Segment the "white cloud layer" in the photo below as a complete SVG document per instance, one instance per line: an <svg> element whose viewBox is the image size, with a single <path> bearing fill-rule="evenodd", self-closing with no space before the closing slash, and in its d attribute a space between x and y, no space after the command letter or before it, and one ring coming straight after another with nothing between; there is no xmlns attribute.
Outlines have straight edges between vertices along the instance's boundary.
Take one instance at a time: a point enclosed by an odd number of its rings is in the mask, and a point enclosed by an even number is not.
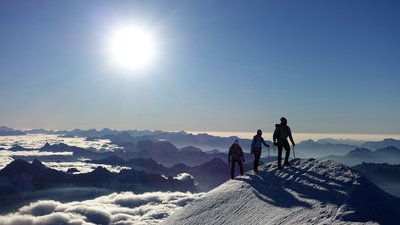
<svg viewBox="0 0 400 225"><path fill-rule="evenodd" d="M83 137L64 137L57 135L35 134L27 134L29 135L13 136L0 136L0 147L7 149L12 147L14 145L19 145L28 148L38 149L42 147L47 143L52 144L57 144L62 143L66 144L70 146L74 146L84 148L92 148L96 149L100 151L113 151L121 147L110 143L110 140L103 139L88 141Z"/></svg>
<svg viewBox="0 0 400 225"><path fill-rule="evenodd" d="M0 136L0 148L8 149L15 145L19 145L25 147L25 148L38 149L42 147L47 143L54 144L64 143L70 146L75 146L83 148L92 148L101 151L113 151L121 147L111 144L109 140L101 140L87 141L85 138L77 137L70 138L57 135L35 134L27 134L29 135L13 136ZM45 165L51 168L66 172L70 168L76 168L82 173L86 173L90 172L99 166L102 166L112 172L118 172L124 169L130 169L130 167L111 166L109 165L92 164L83 162L57 162L60 158L54 158L54 162L43 162ZM11 157L16 156L29 156L33 157L37 156L39 160L43 156L47 156L47 161L51 158L50 156L60 157L65 156L72 156L72 152L41 152L37 150L21 151L16 151L0 150L0 169L4 168L8 164L13 161Z"/></svg>
<svg viewBox="0 0 400 225"><path fill-rule="evenodd" d="M130 167L118 166L109 165L103 164L98 164L82 162L43 162L44 165L50 168L61 171L66 172L67 172L67 170L71 168L75 168L79 171L75 174L82 173L88 173L100 166L105 168L111 172L118 173L123 169L131 169ZM0 167L1 169L1 164Z"/></svg>
<svg viewBox="0 0 400 225"><path fill-rule="evenodd" d="M0 153L4 156L43 156L71 156L74 154L71 152L42 152L38 150L24 151L12 151L4 150Z"/></svg>
<svg viewBox="0 0 400 225"><path fill-rule="evenodd" d="M0 169L4 168L4 167L13 161L14 160L10 157L6 156L0 156ZM2 153L1 151L0 154Z"/></svg>
<svg viewBox="0 0 400 225"><path fill-rule="evenodd" d="M118 173L123 169L131 169L131 167L119 166L110 165L102 164L87 163L82 161L78 162L42 162L45 166L50 168L53 169L61 171L66 172L69 170L67 169L74 168L76 169L80 172L76 172L76 174L81 173L87 173L91 172L98 167L101 166L105 168L111 172ZM0 156L0 170L7 166L7 165L13 161L13 160L10 156L14 156L12 155L7 155L6 153L10 151L4 151L0 153L4 153L6 154L2 156ZM46 153L43 155L57 155L56 153L46 152L39 152L42 153ZM36 155L34 154L27 154L27 156L41 156L41 154ZM24 155L22 154L14 154L17 155ZM20 153L22 152L17 152Z"/></svg>
<svg viewBox="0 0 400 225"><path fill-rule="evenodd" d="M61 203L57 201L49 200L41 200L30 204L19 209L18 211L4 215L0 215L0 225L15 225L19 224L30 225L34 225L69 224L73 225L96 224L107 224L118 225L133 224L137 225L146 224L157 224L162 221L172 213L178 210L187 204L202 196L204 193L195 193L197 194L178 192L151 192L140 194L135 194L131 192L122 192L103 196L90 200Z"/></svg>

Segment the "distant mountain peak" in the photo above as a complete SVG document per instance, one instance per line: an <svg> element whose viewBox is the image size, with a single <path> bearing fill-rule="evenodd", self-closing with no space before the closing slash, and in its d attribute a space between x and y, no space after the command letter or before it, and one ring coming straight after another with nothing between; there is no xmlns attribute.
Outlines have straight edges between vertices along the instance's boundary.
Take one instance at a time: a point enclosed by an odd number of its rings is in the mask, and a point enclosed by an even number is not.
<svg viewBox="0 0 400 225"><path fill-rule="evenodd" d="M23 131L19 130L16 130L12 128L5 126L0 126L0 136L7 136L22 135L26 135L27 133Z"/></svg>
<svg viewBox="0 0 400 225"><path fill-rule="evenodd" d="M375 150L377 151L384 150L399 151L400 151L400 149L398 147L392 146L388 146L386 147L381 149Z"/></svg>
<svg viewBox="0 0 400 225"><path fill-rule="evenodd" d="M359 147L347 153L346 156L371 156L375 154L374 152L369 149L361 147Z"/></svg>
<svg viewBox="0 0 400 225"><path fill-rule="evenodd" d="M213 149L213 150L206 151L206 153L211 154L216 154L223 153L217 149Z"/></svg>
<svg viewBox="0 0 400 225"><path fill-rule="evenodd" d="M112 132L112 130L108 128L103 128L103 129L99 131L103 132Z"/></svg>
<svg viewBox="0 0 400 225"><path fill-rule="evenodd" d="M304 142L308 143L306 142L311 143L317 143L312 139L308 139L304 141Z"/></svg>
<svg viewBox="0 0 400 225"><path fill-rule="evenodd" d="M192 146L186 146L188 147L184 147L178 150L183 151L188 151L197 152L201 152L203 151L199 148Z"/></svg>
<svg viewBox="0 0 400 225"><path fill-rule="evenodd" d="M115 135L118 137L127 137L132 138L132 137L127 131L123 131L122 133Z"/></svg>
<svg viewBox="0 0 400 225"><path fill-rule="evenodd" d="M13 151L21 151L26 150L26 148L17 144L15 145L14 145L8 150Z"/></svg>
<svg viewBox="0 0 400 225"><path fill-rule="evenodd" d="M111 173L110 171L105 168L101 166L99 166L94 170L93 169L92 173L97 173L95 174L104 173L108 173L106 174Z"/></svg>
<svg viewBox="0 0 400 225"><path fill-rule="evenodd" d="M360 146L365 147L367 147L366 148L374 150L387 147L389 146L393 146L399 148L400 148L400 140L397 140L392 138L388 138L381 141L370 141L366 142Z"/></svg>
<svg viewBox="0 0 400 225"><path fill-rule="evenodd" d="M398 141L396 139L390 138L386 138L382 141Z"/></svg>
<svg viewBox="0 0 400 225"><path fill-rule="evenodd" d="M175 152L179 150L171 143L166 141L158 141L160 142L155 142L153 143L153 147L154 147L160 151Z"/></svg>
<svg viewBox="0 0 400 225"><path fill-rule="evenodd" d="M354 151L353 149L353 152L369 152L367 153L373 152L371 150L366 148L360 147L358 149L357 147Z"/></svg>
<svg viewBox="0 0 400 225"><path fill-rule="evenodd" d="M11 128L6 126L0 126L0 131L13 131L15 130Z"/></svg>
<svg viewBox="0 0 400 225"><path fill-rule="evenodd" d="M5 167L6 169L7 167L14 168L18 168L26 166L29 166L29 162L26 161L21 159L16 159L14 160Z"/></svg>
<svg viewBox="0 0 400 225"><path fill-rule="evenodd" d="M47 148L51 147L51 144L47 142L46 142L44 146L41 148Z"/></svg>
<svg viewBox="0 0 400 225"><path fill-rule="evenodd" d="M34 159L31 164L34 165L44 168L47 167L43 164L41 163L43 162L38 161L40 160Z"/></svg>

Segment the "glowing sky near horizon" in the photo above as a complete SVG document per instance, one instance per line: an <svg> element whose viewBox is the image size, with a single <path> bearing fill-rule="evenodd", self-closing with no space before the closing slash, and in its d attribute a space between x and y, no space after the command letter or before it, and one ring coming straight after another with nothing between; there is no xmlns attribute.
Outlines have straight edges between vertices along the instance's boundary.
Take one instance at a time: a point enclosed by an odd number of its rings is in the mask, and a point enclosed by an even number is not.
<svg viewBox="0 0 400 225"><path fill-rule="evenodd" d="M400 2L393 0L376 1L370 0L335 1L257 1L253 2L233 1L91 1L49 1L32 2L6 0L1 2L0 13L0 74L0 124L16 128L88 129L93 128L210 131L229 132L233 131L252 132L258 129L271 132L281 116L286 116L294 132L306 133L400 134L400 107L398 103L400 78ZM157 59L141 70L122 70L110 65L110 56L104 53L105 43L110 37L110 30L132 21L152 32L157 42Z"/></svg>

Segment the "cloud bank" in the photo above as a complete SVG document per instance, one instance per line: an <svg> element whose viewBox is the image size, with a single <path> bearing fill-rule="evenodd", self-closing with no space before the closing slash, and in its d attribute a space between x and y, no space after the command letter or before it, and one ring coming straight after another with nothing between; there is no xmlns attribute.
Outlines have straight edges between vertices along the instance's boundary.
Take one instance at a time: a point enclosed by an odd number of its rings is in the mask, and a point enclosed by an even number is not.
<svg viewBox="0 0 400 225"><path fill-rule="evenodd" d="M110 224L115 225L136 224L134 225L149 224L157 224L174 212L203 195L203 193L195 193L197 194L178 192L151 192L140 194L135 194L131 192L121 192L103 196L94 199L82 201L75 201L66 203L50 200L41 200L32 203L19 209L18 211L4 215L0 215L0 225L15 225L19 224L34 225L68 224L75 225Z"/></svg>
<svg viewBox="0 0 400 225"><path fill-rule="evenodd" d="M98 167L101 166L105 168L111 172L118 173L124 169L131 169L131 167L100 164L89 163L80 161L81 162L41 162L47 167L60 171L67 172L69 168L74 168L80 171L76 173L87 173L91 172ZM14 156L23 155L23 152L15 152L18 154L7 154L11 151L2 151L1 154L5 154L0 156L0 170L7 166L7 165L14 160L8 156ZM68 154L61 153L61 154L57 153L47 152L29 151L31 152L27 152L26 156L39 156L60 155L64 155L68 156ZM25 152L27 151L22 151Z"/></svg>
<svg viewBox="0 0 400 225"><path fill-rule="evenodd" d="M52 169L58 170L61 171L66 172L71 168L75 168L80 172L78 172L74 174L83 173L87 173L91 172L95 169L100 166L110 171L110 172L119 173L121 170L126 169L131 169L131 167L121 166L117 166L102 164L98 164L82 162L43 162L44 165Z"/></svg>
<svg viewBox="0 0 400 225"><path fill-rule="evenodd" d="M15 136L0 136L0 147L8 149L15 145L19 145L28 148L38 149L42 147L47 143L52 145L62 143L66 144L70 146L74 146L84 148L91 148L96 149L100 151L114 151L120 147L114 144L111 144L111 141L106 139L87 140L83 137L64 137L59 135L37 134L27 134L29 135Z"/></svg>

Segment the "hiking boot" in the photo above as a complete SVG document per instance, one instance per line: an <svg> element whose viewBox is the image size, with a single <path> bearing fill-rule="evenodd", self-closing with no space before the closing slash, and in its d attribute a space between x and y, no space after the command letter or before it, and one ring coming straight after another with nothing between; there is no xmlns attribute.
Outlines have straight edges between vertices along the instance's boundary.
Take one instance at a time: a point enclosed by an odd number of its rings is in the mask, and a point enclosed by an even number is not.
<svg viewBox="0 0 400 225"><path fill-rule="evenodd" d="M290 164L287 160L285 163L284 161L284 166L290 166Z"/></svg>

